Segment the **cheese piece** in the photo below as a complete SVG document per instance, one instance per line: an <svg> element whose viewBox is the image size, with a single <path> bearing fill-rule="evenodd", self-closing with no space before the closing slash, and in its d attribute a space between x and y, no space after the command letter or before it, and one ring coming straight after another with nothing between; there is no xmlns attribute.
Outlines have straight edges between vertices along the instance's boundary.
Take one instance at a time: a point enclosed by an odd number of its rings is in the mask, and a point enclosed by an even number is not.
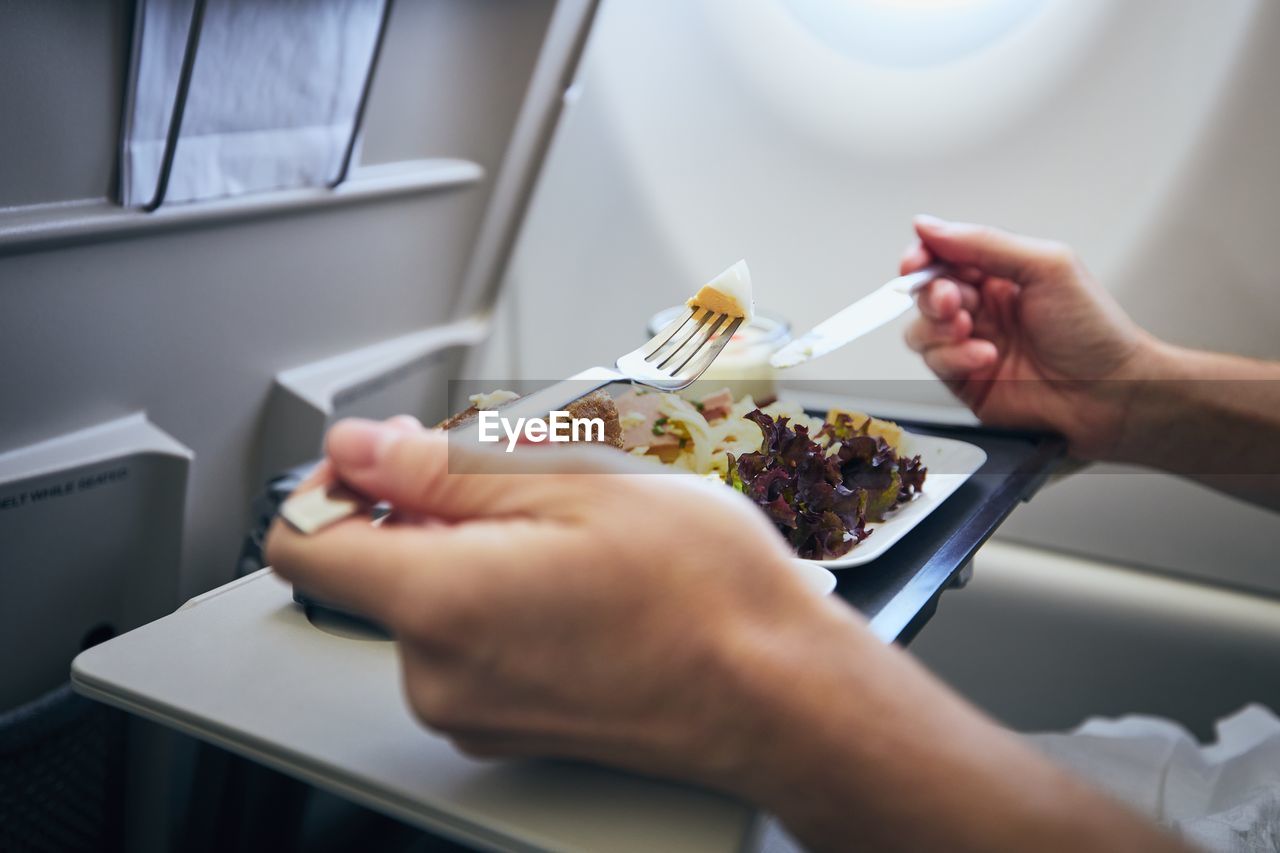
<svg viewBox="0 0 1280 853"><path fill-rule="evenodd" d="M746 260L740 260L709 282L703 285L699 291L686 302L689 307L705 309L717 314L726 314L732 317L742 317L749 323L754 316L754 303L750 273Z"/></svg>
<svg viewBox="0 0 1280 853"><path fill-rule="evenodd" d="M826 420L834 423L839 415L848 415L856 427L869 421L867 432L870 436L883 438L896 452L900 451L904 433L903 429L897 423L872 417L860 412L836 409L833 408L827 412Z"/></svg>

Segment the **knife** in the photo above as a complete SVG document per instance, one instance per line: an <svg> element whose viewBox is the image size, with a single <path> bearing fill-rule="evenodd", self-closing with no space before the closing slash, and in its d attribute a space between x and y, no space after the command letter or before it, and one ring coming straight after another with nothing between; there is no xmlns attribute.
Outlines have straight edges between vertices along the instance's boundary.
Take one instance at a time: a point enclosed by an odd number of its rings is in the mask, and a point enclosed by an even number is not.
<svg viewBox="0 0 1280 853"><path fill-rule="evenodd" d="M946 265L934 264L913 273L896 278L822 322L806 334L783 347L771 356L770 363L774 368L790 368L829 353L876 329L901 315L914 304L916 296L931 280L949 274Z"/></svg>

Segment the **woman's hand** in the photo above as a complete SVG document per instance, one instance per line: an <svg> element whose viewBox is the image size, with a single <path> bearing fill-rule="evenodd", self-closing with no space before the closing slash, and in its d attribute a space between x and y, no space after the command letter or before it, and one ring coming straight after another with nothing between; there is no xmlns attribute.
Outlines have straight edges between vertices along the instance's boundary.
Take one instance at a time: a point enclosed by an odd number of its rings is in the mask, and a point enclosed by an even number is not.
<svg viewBox="0 0 1280 853"><path fill-rule="evenodd" d="M1073 252L1064 244L1020 236L989 227L918 217L914 225L919 239L906 252L900 266L904 275L939 259L956 269L955 277L936 279L917 299L921 315L907 330L907 342L985 424L1055 430L1068 437L1073 454L1091 460L1111 456L1125 433L1125 415L1137 378L1144 378L1154 343L1097 283Z"/></svg>

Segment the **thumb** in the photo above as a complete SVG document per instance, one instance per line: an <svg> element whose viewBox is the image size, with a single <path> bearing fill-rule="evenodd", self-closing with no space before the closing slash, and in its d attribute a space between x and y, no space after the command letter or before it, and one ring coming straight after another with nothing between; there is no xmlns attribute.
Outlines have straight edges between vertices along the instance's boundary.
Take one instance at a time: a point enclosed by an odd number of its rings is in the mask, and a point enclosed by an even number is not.
<svg viewBox="0 0 1280 853"><path fill-rule="evenodd" d="M1072 254L1069 248L1057 242L1019 235L994 227L968 223L951 222L927 215L921 215L914 218L914 227L924 246L936 257L953 265L975 267L986 274L1026 284L1055 271L1072 262Z"/></svg>
<svg viewBox="0 0 1280 853"><path fill-rule="evenodd" d="M556 506L563 479L552 475L567 473L606 473L612 466L595 458L595 454L583 451L562 453L549 448L538 448L536 452L510 454L473 447L461 442L451 444L446 432L438 430L403 431L379 422L349 418L333 425L326 438L326 453L335 475L339 480L374 501L387 501L398 509L446 521L517 515L529 517L545 515Z"/></svg>
<svg viewBox="0 0 1280 853"><path fill-rule="evenodd" d="M501 478L476 477L450 471L451 453L446 433L438 430L421 430L410 433L381 422L359 419L345 419L330 428L325 443L326 455L337 478L370 499L389 502L397 508L448 520L490 514L500 483L490 481ZM454 461L461 463L462 449L453 448ZM458 468L475 467L458 464Z"/></svg>

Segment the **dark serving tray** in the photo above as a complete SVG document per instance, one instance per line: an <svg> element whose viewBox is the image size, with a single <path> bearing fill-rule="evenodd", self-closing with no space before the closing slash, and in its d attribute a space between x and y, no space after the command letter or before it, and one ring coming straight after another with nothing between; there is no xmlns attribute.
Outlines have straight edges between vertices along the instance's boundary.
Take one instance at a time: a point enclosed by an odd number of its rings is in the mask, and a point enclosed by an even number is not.
<svg viewBox="0 0 1280 853"><path fill-rule="evenodd" d="M882 556L869 564L836 571L838 595L869 618L872 630L886 642L908 643L932 616L942 593L962 582L964 570L976 552L1018 504L1031 498L1065 456L1065 442L1057 436L969 426L947 426L897 419L911 432L956 439L977 445L987 453L987 462L961 487ZM272 480L253 506L254 523L242 550L238 574L243 576L263 568L262 543L281 502L310 472L316 461L291 469ZM295 595L301 605L318 606Z"/></svg>
<svg viewBox="0 0 1280 853"><path fill-rule="evenodd" d="M869 618L873 632L887 642L908 643L930 619L944 590L963 584L966 569L975 553L1021 502L1030 500L1065 457L1065 440L1055 435L969 426L947 426L897 419L910 432L955 439L977 445L987 452L987 461L962 486L883 555L866 565L835 571L838 581L835 593Z"/></svg>

